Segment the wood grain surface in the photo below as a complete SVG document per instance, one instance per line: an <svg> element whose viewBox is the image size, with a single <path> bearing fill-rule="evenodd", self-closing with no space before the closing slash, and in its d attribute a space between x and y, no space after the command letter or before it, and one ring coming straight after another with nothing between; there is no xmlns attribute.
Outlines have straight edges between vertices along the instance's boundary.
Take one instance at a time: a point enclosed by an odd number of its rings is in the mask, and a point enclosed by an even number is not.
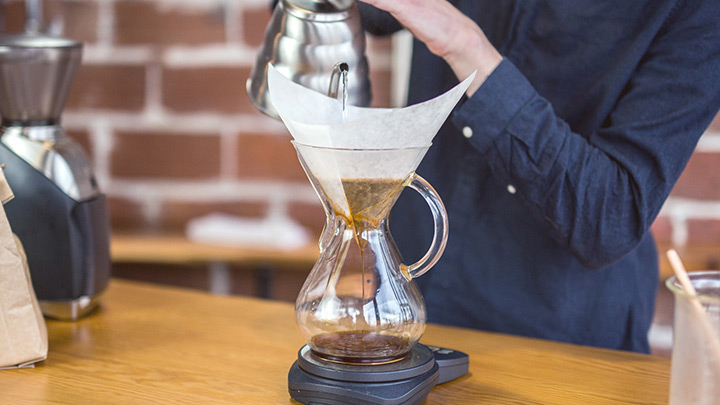
<svg viewBox="0 0 720 405"><path fill-rule="evenodd" d="M304 342L295 326L293 305L250 298L213 296L205 293L113 279L99 311L76 323L48 321L50 348L48 359L33 369L0 371L0 404L197 404L224 403L259 404L292 404L287 389L287 372ZM510 404L667 404L670 361L665 358L578 346L428 324L422 343L462 350L470 355L470 373L459 379L434 388L428 399L428 404L466 404L487 403Z"/></svg>

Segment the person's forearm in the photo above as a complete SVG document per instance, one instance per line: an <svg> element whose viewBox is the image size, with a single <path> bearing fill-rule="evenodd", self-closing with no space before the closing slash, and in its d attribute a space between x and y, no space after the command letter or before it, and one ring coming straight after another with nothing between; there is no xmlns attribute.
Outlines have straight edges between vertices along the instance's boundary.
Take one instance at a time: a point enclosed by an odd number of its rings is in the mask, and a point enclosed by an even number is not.
<svg viewBox="0 0 720 405"><path fill-rule="evenodd" d="M461 32L459 32L454 45L443 57L447 62L457 77L461 80L467 77L475 71L477 71L476 77L466 91L467 96L471 97L500 63L502 60L502 56L487 39L480 29L475 25L475 29L469 27Z"/></svg>

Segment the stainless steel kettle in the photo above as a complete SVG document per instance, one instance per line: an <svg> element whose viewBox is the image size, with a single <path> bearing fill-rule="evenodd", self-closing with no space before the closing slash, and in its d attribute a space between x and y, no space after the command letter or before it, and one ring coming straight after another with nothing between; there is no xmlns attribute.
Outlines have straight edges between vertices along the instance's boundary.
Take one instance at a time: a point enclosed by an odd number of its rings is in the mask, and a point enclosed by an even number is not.
<svg viewBox="0 0 720 405"><path fill-rule="evenodd" d="M293 81L318 92L327 93L330 86L330 79L335 65L340 61L349 65L348 80L350 84L347 95L349 104L359 106L369 106L371 98L367 59L365 55L365 36L362 28L357 3L353 0L280 0L274 10L271 20L266 29L264 42L258 54L255 66L247 82L247 92L254 105L262 112L275 118L279 118L270 100L267 85L267 63L272 63L278 71Z"/></svg>

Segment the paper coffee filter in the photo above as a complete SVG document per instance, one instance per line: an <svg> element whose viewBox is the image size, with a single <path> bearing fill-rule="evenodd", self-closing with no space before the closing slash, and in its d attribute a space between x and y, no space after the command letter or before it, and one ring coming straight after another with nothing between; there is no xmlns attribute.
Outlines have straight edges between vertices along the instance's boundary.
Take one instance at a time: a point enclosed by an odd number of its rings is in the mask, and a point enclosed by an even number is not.
<svg viewBox="0 0 720 405"><path fill-rule="evenodd" d="M271 100L276 110L295 140L303 144L326 147L357 149L389 149L422 146L428 146L450 113L474 78L475 73L445 93L425 102L402 108L368 108L348 106L345 119L342 112L342 104L337 100L292 82L271 64L268 67L268 85ZM330 77L328 73L328 85Z"/></svg>
<svg viewBox="0 0 720 405"><path fill-rule="evenodd" d="M396 149L354 150L316 147L299 144L296 141L295 146L302 162L310 177L316 181L335 210L339 213L349 218L353 215L349 208L351 204L348 200L343 181L362 179L387 180L396 181L399 186L417 167L430 146ZM378 200L386 199L384 195L377 195Z"/></svg>
<svg viewBox="0 0 720 405"><path fill-rule="evenodd" d="M475 73L447 92L430 100L404 108L368 108L348 106L344 115L341 102L291 81L270 64L268 68L268 86L271 100L280 117L294 138L296 148L305 168L317 182L335 210L349 218L352 214L343 182L352 179L398 180L398 184L416 169L436 134L473 79ZM381 200L385 196L376 196Z"/></svg>

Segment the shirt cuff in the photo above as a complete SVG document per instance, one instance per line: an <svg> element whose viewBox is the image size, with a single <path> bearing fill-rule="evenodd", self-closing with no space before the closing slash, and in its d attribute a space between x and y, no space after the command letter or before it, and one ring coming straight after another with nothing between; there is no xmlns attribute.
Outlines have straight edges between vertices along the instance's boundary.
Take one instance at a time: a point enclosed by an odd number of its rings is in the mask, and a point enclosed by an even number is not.
<svg viewBox="0 0 720 405"><path fill-rule="evenodd" d="M475 148L482 153L487 152L494 140L502 134L510 124L514 118L533 97L536 93L534 88L512 62L504 58L476 92L459 108L454 111L452 121L470 141Z"/></svg>

